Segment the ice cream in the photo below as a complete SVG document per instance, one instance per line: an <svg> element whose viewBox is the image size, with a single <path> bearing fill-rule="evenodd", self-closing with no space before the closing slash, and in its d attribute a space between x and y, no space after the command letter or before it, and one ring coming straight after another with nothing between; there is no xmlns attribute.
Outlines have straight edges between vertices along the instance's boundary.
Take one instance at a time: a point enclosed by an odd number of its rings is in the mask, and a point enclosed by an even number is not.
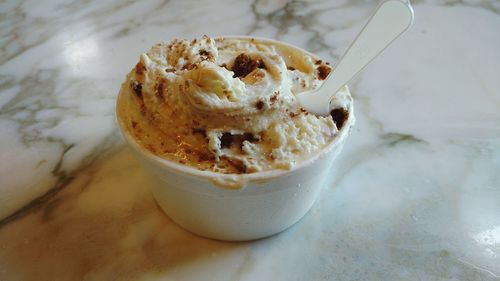
<svg viewBox="0 0 500 281"><path fill-rule="evenodd" d="M273 41L244 38L204 38L190 41L180 40L154 45L148 52L141 55L139 61L122 85L117 104L118 117L137 142L143 147L158 156L200 169L229 174L251 173L275 169L290 169L297 163L319 152L333 140L347 118L352 100L348 90L344 89L336 93L332 102L334 108L330 116L317 116L306 111L296 101L295 94L319 87L331 70L331 65L299 49Z"/></svg>

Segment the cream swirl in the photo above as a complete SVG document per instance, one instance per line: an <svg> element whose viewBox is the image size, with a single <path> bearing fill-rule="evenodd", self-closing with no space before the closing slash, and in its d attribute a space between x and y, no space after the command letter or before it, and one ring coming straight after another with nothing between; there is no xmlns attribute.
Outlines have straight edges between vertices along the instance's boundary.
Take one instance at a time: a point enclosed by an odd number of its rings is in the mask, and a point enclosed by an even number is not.
<svg viewBox="0 0 500 281"><path fill-rule="evenodd" d="M290 168L293 164L318 151L332 140L338 130L331 116L324 117L311 114L300 108L295 99L295 93L313 89L321 85L324 73L331 71L329 65L298 49L272 41L236 38L225 38L213 39L205 37L200 40L187 41L181 40L158 44L142 56L122 87L119 100L119 118L126 118L130 129L141 144L160 156L203 169L226 173L247 173L278 168ZM352 98L345 89L336 96L348 108Z"/></svg>

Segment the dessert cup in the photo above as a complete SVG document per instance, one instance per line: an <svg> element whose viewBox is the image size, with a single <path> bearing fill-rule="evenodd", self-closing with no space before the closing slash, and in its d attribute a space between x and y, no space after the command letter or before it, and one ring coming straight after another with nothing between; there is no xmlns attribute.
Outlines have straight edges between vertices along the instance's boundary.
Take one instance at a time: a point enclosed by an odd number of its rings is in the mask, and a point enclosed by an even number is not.
<svg viewBox="0 0 500 281"><path fill-rule="evenodd" d="M118 124L126 142L146 169L156 180L152 188L152 192L158 204L171 219L186 230L205 237L229 241L242 241L263 238L283 231L301 219L313 205L327 177L331 172L331 166L335 158L341 151L355 120L351 101L348 110L348 118L330 143L318 152L299 162L288 170L270 170L246 174L226 174L199 170L193 167L160 157L140 146L123 122L117 109ZM252 37L260 41L284 45L315 57L306 51L288 44L268 39ZM117 102L117 108L120 103L120 95ZM239 36L235 38L246 38Z"/></svg>

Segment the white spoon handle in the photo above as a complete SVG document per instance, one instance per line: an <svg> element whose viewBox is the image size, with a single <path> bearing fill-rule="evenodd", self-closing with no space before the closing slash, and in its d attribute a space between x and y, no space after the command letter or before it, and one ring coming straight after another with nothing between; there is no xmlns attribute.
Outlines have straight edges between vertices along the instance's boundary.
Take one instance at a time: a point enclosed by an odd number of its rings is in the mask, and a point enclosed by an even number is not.
<svg viewBox="0 0 500 281"><path fill-rule="evenodd" d="M381 4L358 35L340 61L319 89L314 92L299 94L297 97L302 106L309 111L321 115L325 115L329 114L329 103L332 97L340 88L346 84L379 54L393 41L411 25L413 20L413 11L409 3L393 0L389 0Z"/></svg>

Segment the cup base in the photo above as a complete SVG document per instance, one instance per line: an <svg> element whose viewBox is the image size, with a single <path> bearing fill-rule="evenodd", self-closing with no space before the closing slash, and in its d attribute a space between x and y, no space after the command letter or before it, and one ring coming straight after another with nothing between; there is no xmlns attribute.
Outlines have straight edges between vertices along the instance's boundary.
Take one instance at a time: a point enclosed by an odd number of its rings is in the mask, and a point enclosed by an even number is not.
<svg viewBox="0 0 500 281"><path fill-rule="evenodd" d="M194 234L207 238L224 241L247 241L260 239L275 235L287 229L297 223L310 210L317 198L322 188L323 184L312 185L311 188L298 186L292 186L288 189L248 196L234 196L238 191L226 190L231 195L223 194L215 195L191 192L176 187L159 180L158 184L151 189L157 204L172 221L182 228Z"/></svg>

